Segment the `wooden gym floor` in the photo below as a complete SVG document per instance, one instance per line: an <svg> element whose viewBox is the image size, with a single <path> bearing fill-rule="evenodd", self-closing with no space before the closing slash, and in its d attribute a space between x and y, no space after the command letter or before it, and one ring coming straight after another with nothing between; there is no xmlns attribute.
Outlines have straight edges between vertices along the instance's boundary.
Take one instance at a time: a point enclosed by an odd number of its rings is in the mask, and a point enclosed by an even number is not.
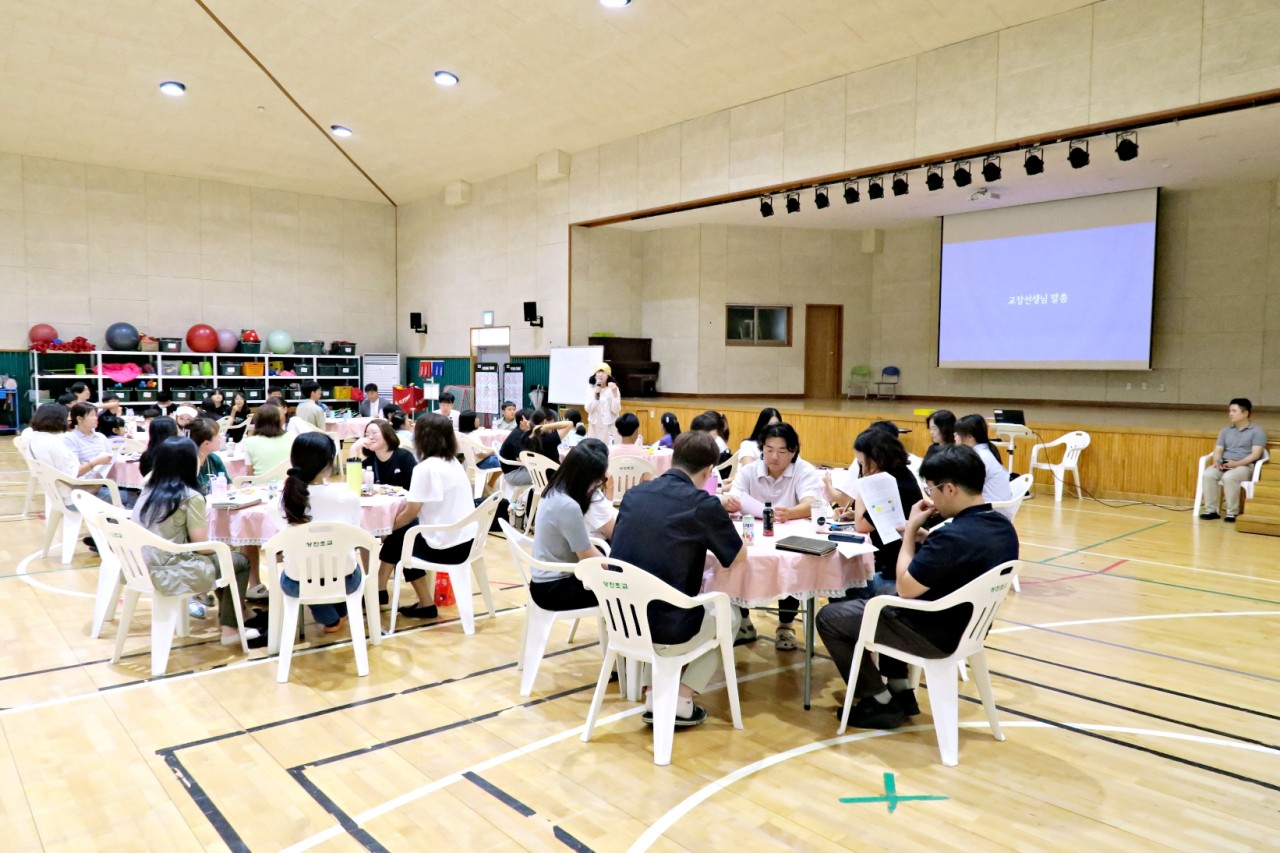
<svg viewBox="0 0 1280 853"><path fill-rule="evenodd" d="M672 766L656 768L638 707L610 694L593 743L578 740L599 662L594 625L585 625L571 648L558 627L530 700L520 698L515 667L523 594L503 540L490 539L487 555L499 613L467 639L447 609L440 622L399 633L371 651L371 676L358 680L345 633L296 655L290 684L276 685L272 659L225 652L209 619L171 655L168 676L149 679L147 610L141 605L121 664L108 664L117 624L87 639L97 560L81 548L70 567L40 559L41 521L11 521L0 526L0 819L3 850L410 850L429 845L462 850L909 850L964 849L1219 850L1273 849L1280 830L1280 575L1275 540L1147 506L1114 507L1042 495L1025 504L1016 522L1023 541L1022 592L1010 596L989 639L989 658L1007 742L992 740L979 705L961 701L960 766L940 766L924 689L917 724L891 732L835 732L832 692L842 685L828 660L816 661L814 710L801 709L801 653L776 653L768 616L755 617L763 639L736 652L746 730L731 729L723 690L705 694L709 723L677 736ZM0 514L19 511L18 460L8 440L0 442L0 471L7 479Z"/></svg>

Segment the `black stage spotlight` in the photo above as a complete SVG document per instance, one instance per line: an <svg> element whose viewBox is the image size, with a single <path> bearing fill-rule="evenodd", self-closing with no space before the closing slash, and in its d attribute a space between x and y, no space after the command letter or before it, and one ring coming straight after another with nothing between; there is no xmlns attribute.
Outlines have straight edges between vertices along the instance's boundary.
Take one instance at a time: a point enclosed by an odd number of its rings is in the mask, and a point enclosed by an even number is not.
<svg viewBox="0 0 1280 853"><path fill-rule="evenodd" d="M760 213L763 218L768 218L774 214L773 201L771 196L762 196L759 203Z"/></svg>
<svg viewBox="0 0 1280 853"><path fill-rule="evenodd" d="M868 194L870 199L875 200L882 199L884 196L883 177L876 177L869 180L869 187Z"/></svg>
<svg viewBox="0 0 1280 853"><path fill-rule="evenodd" d="M942 189L944 185L944 180L941 166L932 166L927 168L926 186L929 191L934 191Z"/></svg>
<svg viewBox="0 0 1280 853"><path fill-rule="evenodd" d="M1077 140L1069 143L1069 147L1068 160L1072 168L1079 169L1087 166L1090 162L1090 157L1087 140Z"/></svg>
<svg viewBox="0 0 1280 853"><path fill-rule="evenodd" d="M857 181L849 181L844 184L843 196L846 204L854 204L860 202L860 193Z"/></svg>
<svg viewBox="0 0 1280 853"><path fill-rule="evenodd" d="M953 172L953 180L956 186L961 187L968 186L972 181L971 165L969 161L963 161L955 164Z"/></svg>
<svg viewBox="0 0 1280 853"><path fill-rule="evenodd" d="M1043 173L1044 169L1044 162L1042 149L1038 147L1027 149L1024 156L1024 168L1027 175L1037 175Z"/></svg>
<svg viewBox="0 0 1280 853"><path fill-rule="evenodd" d="M1117 135L1116 149L1115 149L1118 159L1122 161L1128 161L1134 159L1138 156L1139 148L1136 137L1136 132L1122 132Z"/></svg>
<svg viewBox="0 0 1280 853"><path fill-rule="evenodd" d="M982 176L987 183L998 181L1002 176L1002 169L1000 163L1000 157L997 155L990 155L984 158L982 169Z"/></svg>
<svg viewBox="0 0 1280 853"><path fill-rule="evenodd" d="M788 214L799 212L800 208L800 200L798 192L791 192L786 195L785 207Z"/></svg>
<svg viewBox="0 0 1280 853"><path fill-rule="evenodd" d="M905 172L894 173L891 186L894 196L900 196L908 194L909 190L908 178Z"/></svg>
<svg viewBox="0 0 1280 853"><path fill-rule="evenodd" d="M814 204L817 209L824 209L828 208L830 204L829 195L829 189L826 187L817 187L814 192Z"/></svg>

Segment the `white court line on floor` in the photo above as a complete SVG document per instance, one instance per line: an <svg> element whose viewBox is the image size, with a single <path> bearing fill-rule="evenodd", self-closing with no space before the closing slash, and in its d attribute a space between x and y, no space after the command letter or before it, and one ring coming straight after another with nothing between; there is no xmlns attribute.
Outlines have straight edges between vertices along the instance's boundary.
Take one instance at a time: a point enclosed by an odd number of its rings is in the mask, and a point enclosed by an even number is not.
<svg viewBox="0 0 1280 853"><path fill-rule="evenodd" d="M1138 516L1112 511L1105 512L1080 508L1066 509L1064 500L1063 505L1055 504L1050 498L1047 504L1037 502L1041 496L1037 496L1035 500L1022 502L1021 508L1056 510L1062 507L1064 514L1086 514L1104 516L1111 518L1124 518L1147 521L1161 520L1159 515L1145 516ZM1181 510L1168 510L1162 509L1161 512L1184 512ZM1185 511L1189 513L1189 505Z"/></svg>
<svg viewBox="0 0 1280 853"><path fill-rule="evenodd" d="M573 728L484 760L412 790L352 817L357 826L363 826L381 816L461 780L469 773L479 773L583 733L586 722ZM284 849L281 853L300 853L339 836L345 832L340 825L335 824ZM803 667L803 662L740 676L736 681L740 684ZM603 726L643 712L643 706L638 706L597 720L596 727ZM706 692L722 689L727 685L722 681L709 685Z"/></svg>
<svg viewBox="0 0 1280 853"><path fill-rule="evenodd" d="M31 586L58 594L84 598L95 599L97 594L65 589L49 585L35 578L26 571L30 562L41 555L42 551L36 551L21 560L15 569L15 575ZM59 553L61 548L60 543L55 543ZM53 549L50 550L52 557Z"/></svg>
<svg viewBox="0 0 1280 853"><path fill-rule="evenodd" d="M667 812L650 826L629 848L628 853L644 853L677 822L700 804L737 781L791 759L833 746L874 738L934 730L932 725L917 725L891 730L866 731L809 744L771 756L744 767L706 785ZM1219 746L1280 756L1280 750L1247 743L1167 731L1082 723L1063 723L1056 725L1035 721L1006 721L1001 720L1001 728L1051 728L1061 732L1064 726L1090 731L1117 733L1180 740L1202 744ZM984 721L960 723L960 728L988 729L989 723Z"/></svg>
<svg viewBox="0 0 1280 853"><path fill-rule="evenodd" d="M1158 566L1168 567L1190 572L1211 574L1236 579L1276 584L1280 584L1280 578L1271 578L1246 575L1236 572L1230 572L1176 564L1114 554L1108 554L1100 551L1086 550L1078 552L1114 559L1124 559L1131 563L1141 563Z"/></svg>
<svg viewBox="0 0 1280 853"><path fill-rule="evenodd" d="M1177 613L1112 617L1042 623L1031 625L1018 625L990 630L988 634L998 634L1050 628L1096 624L1194 618L1263 616L1280 617L1280 609L1269 611L1219 612ZM1007 621L998 617L996 621Z"/></svg>

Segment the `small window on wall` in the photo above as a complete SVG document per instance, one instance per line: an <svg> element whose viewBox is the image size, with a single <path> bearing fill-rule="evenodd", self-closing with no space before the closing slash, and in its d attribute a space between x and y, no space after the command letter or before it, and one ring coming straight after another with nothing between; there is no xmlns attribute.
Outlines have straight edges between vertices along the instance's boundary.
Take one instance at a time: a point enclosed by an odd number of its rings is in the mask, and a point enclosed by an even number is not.
<svg viewBox="0 0 1280 853"><path fill-rule="evenodd" d="M756 306L731 304L726 306L726 344L732 346L791 346L791 306Z"/></svg>

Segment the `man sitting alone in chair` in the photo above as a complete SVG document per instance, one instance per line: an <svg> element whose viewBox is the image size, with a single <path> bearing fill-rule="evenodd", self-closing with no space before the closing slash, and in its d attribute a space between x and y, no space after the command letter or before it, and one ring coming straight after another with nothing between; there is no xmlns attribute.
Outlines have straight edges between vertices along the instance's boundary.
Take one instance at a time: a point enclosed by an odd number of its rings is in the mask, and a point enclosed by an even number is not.
<svg viewBox="0 0 1280 853"><path fill-rule="evenodd" d="M920 475L925 482L924 498L912 507L904 529L897 567L897 596L909 599L937 600L957 590L998 565L1018 558L1019 540L1011 522L982 499L986 468L976 452L963 445L944 445L928 456L921 466ZM859 701L850 711L849 726L892 730L920 711L909 683L907 663L882 655L878 671L868 652L864 654L854 692ZM885 608L878 619L875 641L926 658L945 658L955 650L971 615L971 606L964 605L932 613ZM815 625L846 683L852 668L853 651L860 632L866 601L845 599L822 607ZM952 522L927 531L922 526L936 512Z"/></svg>
<svg viewBox="0 0 1280 853"><path fill-rule="evenodd" d="M1225 500L1225 522L1233 524L1240 513L1241 485L1251 479L1254 466L1262 458L1267 440L1265 430L1251 423L1251 401L1246 398L1235 398L1229 403L1228 414L1231 423L1222 429L1214 448L1212 462L1201 474L1204 502L1203 511L1199 517L1203 520L1214 520L1220 517L1218 513L1220 486Z"/></svg>

